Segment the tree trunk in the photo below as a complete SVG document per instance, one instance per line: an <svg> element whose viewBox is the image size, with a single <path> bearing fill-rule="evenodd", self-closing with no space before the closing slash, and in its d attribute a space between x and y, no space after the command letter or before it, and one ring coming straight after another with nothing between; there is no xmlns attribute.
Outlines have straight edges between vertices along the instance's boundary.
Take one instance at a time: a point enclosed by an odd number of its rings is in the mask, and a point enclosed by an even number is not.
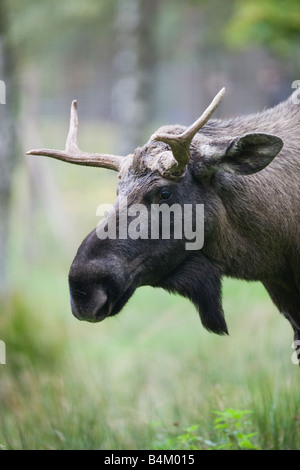
<svg viewBox="0 0 300 470"><path fill-rule="evenodd" d="M16 99L13 69L14 67L12 53L9 49L9 44L7 43L6 26L6 12L3 0L0 0L0 78L5 86L2 86L2 100L0 100L0 296L5 297L9 287L8 282L7 261L9 230L10 208L13 171L16 161L16 143L14 123L14 111ZM5 98L3 101L3 92L5 92Z"/></svg>
<svg viewBox="0 0 300 470"><path fill-rule="evenodd" d="M115 45L116 49L114 61L115 80L113 90L113 114L120 126L120 142L118 151L123 154L131 153L135 147L142 144L143 134L146 125L151 118L151 105L155 78L156 56L153 38L153 26L155 22L158 4L158 0L117 0L115 18Z"/></svg>
<svg viewBox="0 0 300 470"><path fill-rule="evenodd" d="M24 211L26 215L23 232L24 242L24 256L27 261L32 261L35 254L36 248L33 241L32 233L32 229L35 225L36 217L36 210L39 205L42 205L43 212L46 213L50 228L58 243L63 246L65 252L73 253L75 246L74 228L69 216L64 209L61 193L53 175L52 162L42 158L38 158L24 157L27 150L33 146L37 148L42 148L43 146L38 128L39 117L38 110L40 98L39 94L40 88L40 80L38 68L34 64L29 64L23 71L22 78L20 82L20 110L19 115L21 148L26 167L26 172L28 184L28 193L27 200L24 201Z"/></svg>

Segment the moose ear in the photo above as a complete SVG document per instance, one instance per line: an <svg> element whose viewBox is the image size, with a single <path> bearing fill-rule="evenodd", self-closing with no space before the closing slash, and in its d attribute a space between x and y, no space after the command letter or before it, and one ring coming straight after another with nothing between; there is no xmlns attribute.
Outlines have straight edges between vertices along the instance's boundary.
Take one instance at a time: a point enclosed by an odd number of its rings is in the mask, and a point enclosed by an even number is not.
<svg viewBox="0 0 300 470"><path fill-rule="evenodd" d="M222 171L232 173L239 175L249 175L260 171L266 167L276 157L283 147L283 143L282 139L274 135L259 133L250 133L235 138L230 141L218 141L217 144L212 143L205 146L203 154L206 168L210 168L216 171Z"/></svg>

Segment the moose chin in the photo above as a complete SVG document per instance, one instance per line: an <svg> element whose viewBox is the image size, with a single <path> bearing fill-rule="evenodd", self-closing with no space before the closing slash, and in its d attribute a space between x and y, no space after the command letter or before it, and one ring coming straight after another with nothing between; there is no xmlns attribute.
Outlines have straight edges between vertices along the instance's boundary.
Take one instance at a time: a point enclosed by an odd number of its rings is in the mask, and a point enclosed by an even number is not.
<svg viewBox="0 0 300 470"><path fill-rule="evenodd" d="M288 319L294 331L294 340L300 340L300 110L295 93L283 103L259 113L226 120L210 119L226 91L223 87L200 117L189 128L179 125L163 126L156 131L145 145L134 150L133 154L122 156L82 152L77 145L78 118L76 101L72 102L70 127L65 150L43 149L31 150L28 154L45 156L80 165L108 168L119 173L118 196L112 208L98 227L85 238L78 250L70 270L69 279L72 312L78 319L96 322L117 314L139 286L147 285L162 288L170 292L176 292L192 301L198 310L203 327L220 335L228 333L222 305L221 282L224 276L262 283L280 312ZM99 230L106 233L113 222L120 226L121 207L125 199L129 212L136 205L146 208L149 215L152 205L168 208L204 205L203 242L200 249L186 249L188 239L183 231L182 236L157 237L145 236L121 237L119 228L115 237L98 237ZM175 228L176 217L169 217L170 230ZM135 219L132 214L127 220L128 226ZM142 234L143 219L137 224Z"/></svg>

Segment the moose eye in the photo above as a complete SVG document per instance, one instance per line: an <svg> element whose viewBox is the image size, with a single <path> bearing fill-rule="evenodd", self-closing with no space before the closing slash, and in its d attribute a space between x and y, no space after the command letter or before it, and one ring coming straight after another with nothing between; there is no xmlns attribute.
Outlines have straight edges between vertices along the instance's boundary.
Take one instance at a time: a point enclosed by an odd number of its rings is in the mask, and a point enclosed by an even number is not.
<svg viewBox="0 0 300 470"><path fill-rule="evenodd" d="M161 199L168 200L172 196L172 192L171 190L167 188L163 188L160 193L160 195Z"/></svg>

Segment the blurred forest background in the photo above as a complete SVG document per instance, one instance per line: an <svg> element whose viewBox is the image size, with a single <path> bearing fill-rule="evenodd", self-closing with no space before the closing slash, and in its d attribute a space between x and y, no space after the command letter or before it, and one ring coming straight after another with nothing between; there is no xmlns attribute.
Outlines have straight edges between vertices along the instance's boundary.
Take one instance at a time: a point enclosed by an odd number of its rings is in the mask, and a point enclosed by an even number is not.
<svg viewBox="0 0 300 470"><path fill-rule="evenodd" d="M146 288L139 290L120 316L97 325L83 324L72 317L69 305L67 277L70 264L83 237L97 225L96 208L101 203L114 201L118 177L107 170L82 168L39 157L25 157L26 150L43 147L63 148L68 129L70 103L74 98L78 99L80 148L87 151L127 154L146 141L159 125L177 123L188 125L198 117L222 86L226 86L226 95L216 114L219 119L259 111L285 99L292 91L292 83L300 77L300 5L299 0L55 0L0 0L0 79L6 84L6 103L0 105L0 338L6 345L6 364L0 365L0 447L5 448L101 448L106 449L167 448L174 436L190 425L199 424L198 448L206 448L205 439L219 440L213 428L212 409L248 408L253 411L252 429L257 433L257 443L262 448L299 448L300 399L297 390L299 372L291 360L292 332L260 285L231 281L224 282L224 301L231 337L216 338L203 330L192 306L185 300Z"/></svg>

